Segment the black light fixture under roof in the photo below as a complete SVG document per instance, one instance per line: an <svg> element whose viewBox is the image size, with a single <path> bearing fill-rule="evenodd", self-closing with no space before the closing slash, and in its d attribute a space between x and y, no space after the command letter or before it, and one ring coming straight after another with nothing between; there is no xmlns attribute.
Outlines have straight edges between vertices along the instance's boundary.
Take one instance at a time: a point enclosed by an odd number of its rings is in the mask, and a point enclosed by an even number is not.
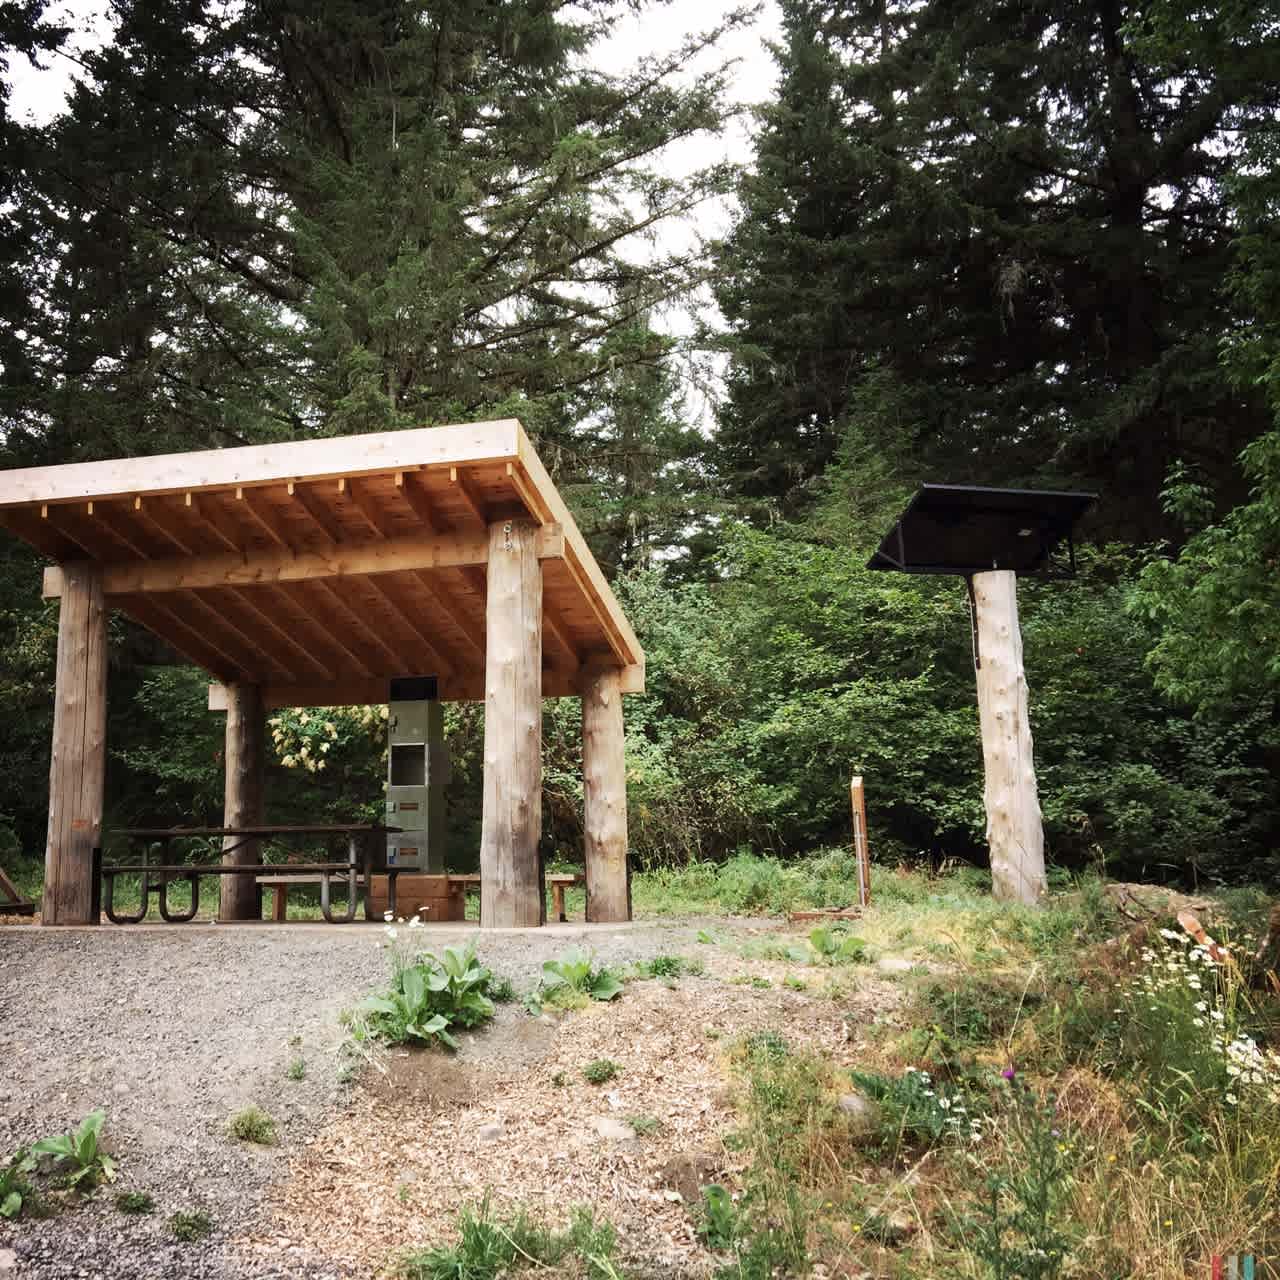
<svg viewBox="0 0 1280 1280"><path fill-rule="evenodd" d="M1075 570L1073 527L1097 495L1085 492L1018 490L956 485L926 484L921 487L868 562L867 568L919 574L951 574L967 576L992 570L1010 570L1019 574L1058 578L1073 577Z"/></svg>

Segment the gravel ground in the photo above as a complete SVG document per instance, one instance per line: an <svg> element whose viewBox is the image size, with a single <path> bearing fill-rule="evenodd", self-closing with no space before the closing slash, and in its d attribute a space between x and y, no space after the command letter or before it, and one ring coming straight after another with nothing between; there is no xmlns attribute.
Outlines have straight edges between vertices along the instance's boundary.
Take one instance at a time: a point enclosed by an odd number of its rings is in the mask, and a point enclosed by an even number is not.
<svg viewBox="0 0 1280 1280"><path fill-rule="evenodd" d="M195 925L63 930L16 926L0 929L0 1157L37 1138L69 1130L96 1106L107 1109L104 1144L120 1161L117 1184L48 1220L0 1221L0 1277L239 1278L296 1277L327 1280L361 1274L281 1237L276 1259L247 1254L235 1241L260 1227L264 1192L285 1173L288 1154L344 1106L348 1093L340 1081L338 1013L385 979L387 966L377 925L210 926ZM602 961L618 965L693 944L700 921L615 927L558 925L535 931L490 932L482 936L483 959L522 988L536 983L542 962L576 942L586 942ZM234 1142L225 1133L229 1115L252 1102L268 1110L277 1123L280 1144L265 1149ZM217 1226L205 1243L176 1245L165 1225L172 1212L205 1209ZM123 1215L113 1205L120 1188L150 1192L157 1208L149 1218ZM447 945L479 934L471 926L425 928L418 936L427 945ZM308 1065L303 1081L287 1080L286 1066L300 1054Z"/></svg>

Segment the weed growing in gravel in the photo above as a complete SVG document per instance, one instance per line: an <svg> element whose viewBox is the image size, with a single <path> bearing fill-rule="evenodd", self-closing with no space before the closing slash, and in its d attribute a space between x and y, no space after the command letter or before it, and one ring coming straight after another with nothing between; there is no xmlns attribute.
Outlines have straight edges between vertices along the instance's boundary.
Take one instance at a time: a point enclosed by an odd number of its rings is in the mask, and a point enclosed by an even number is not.
<svg viewBox="0 0 1280 1280"><path fill-rule="evenodd" d="M701 959L663 953L646 960L637 962L635 966L636 976L640 978L678 978L682 976L701 976L705 971L705 965Z"/></svg>
<svg viewBox="0 0 1280 1280"><path fill-rule="evenodd" d="M506 977L491 977L485 992L494 1003L503 1004L517 1001L518 993L512 980Z"/></svg>
<svg viewBox="0 0 1280 1280"><path fill-rule="evenodd" d="M26 1148L20 1148L0 1172L0 1218L12 1219L17 1217L33 1190L26 1177L35 1167L36 1161Z"/></svg>
<svg viewBox="0 0 1280 1280"><path fill-rule="evenodd" d="M300 1056L296 1056L290 1063L286 1071L286 1077L290 1080L296 1082L302 1081L306 1077L307 1066L304 1058Z"/></svg>
<svg viewBox="0 0 1280 1280"><path fill-rule="evenodd" d="M866 941L849 933L846 926L838 923L830 926L820 926L810 931L808 941L817 963L831 965L863 962L867 957Z"/></svg>
<svg viewBox="0 0 1280 1280"><path fill-rule="evenodd" d="M626 1123L637 1135L642 1137L654 1135L662 1129L662 1123L657 1117L643 1113L639 1113L626 1117Z"/></svg>
<svg viewBox="0 0 1280 1280"><path fill-rule="evenodd" d="M170 1232L177 1240L186 1243L192 1243L205 1239L212 1233L214 1226L213 1220L205 1210L195 1210L189 1212L183 1211L175 1212L168 1220L167 1225Z"/></svg>
<svg viewBox="0 0 1280 1280"><path fill-rule="evenodd" d="M275 1124L270 1115L255 1105L251 1105L232 1115L228 1126L231 1136L239 1140L259 1145L272 1145L275 1140Z"/></svg>
<svg viewBox="0 0 1280 1280"><path fill-rule="evenodd" d="M701 1220L698 1225L698 1234L712 1251L723 1251L732 1247L740 1234L739 1213L729 1192L720 1184L712 1184L702 1188Z"/></svg>
<svg viewBox="0 0 1280 1280"><path fill-rule="evenodd" d="M125 1191L118 1194L115 1201L116 1206L119 1211L127 1214L138 1215L150 1214L154 1209L154 1199L149 1193L136 1191Z"/></svg>
<svg viewBox="0 0 1280 1280"><path fill-rule="evenodd" d="M523 1211L502 1219L494 1216L487 1194L478 1206L464 1208L459 1217L459 1242L451 1246L438 1246L405 1254L397 1265L395 1274L405 1280L497 1280L513 1271L531 1269L539 1271L576 1262L575 1274L582 1274L589 1280L620 1280L616 1262L616 1232L610 1223L597 1221L591 1209L580 1206L573 1209L569 1228L557 1232L536 1222Z"/></svg>
<svg viewBox="0 0 1280 1280"><path fill-rule="evenodd" d="M597 1085L605 1083L615 1078L621 1071L620 1065L609 1059L598 1059L586 1064L581 1073L588 1082Z"/></svg>
<svg viewBox="0 0 1280 1280"><path fill-rule="evenodd" d="M55 1135L38 1141L30 1148L32 1156L49 1155L63 1167L62 1182L65 1187L91 1193L101 1180L112 1181L115 1176L115 1163L112 1157L100 1150L99 1137L105 1118L105 1112L100 1109L88 1114L74 1134Z"/></svg>

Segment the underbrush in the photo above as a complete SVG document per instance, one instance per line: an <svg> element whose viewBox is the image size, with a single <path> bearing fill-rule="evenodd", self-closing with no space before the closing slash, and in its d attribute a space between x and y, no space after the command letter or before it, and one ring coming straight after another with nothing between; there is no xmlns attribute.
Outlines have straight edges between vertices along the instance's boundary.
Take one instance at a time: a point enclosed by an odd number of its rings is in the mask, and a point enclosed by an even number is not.
<svg viewBox="0 0 1280 1280"><path fill-rule="evenodd" d="M1261 916L1257 895L1238 896L1219 909L1206 942L1197 942L1170 918L1140 929L1112 914L1100 889L1088 884L1034 912L992 903L954 882L911 878L897 902L885 898L856 925L874 948L920 948L934 971L903 973L907 1002L895 1021L872 1031L859 1069L851 1072L773 1032L740 1041L732 1055L740 1127L726 1141L748 1159L734 1188L710 1187L695 1218L725 1280L760 1280L779 1274L945 1275L973 1280L1208 1276L1213 1255L1254 1255L1257 1280L1280 1279L1280 986L1249 962L1257 943L1246 926Z"/></svg>

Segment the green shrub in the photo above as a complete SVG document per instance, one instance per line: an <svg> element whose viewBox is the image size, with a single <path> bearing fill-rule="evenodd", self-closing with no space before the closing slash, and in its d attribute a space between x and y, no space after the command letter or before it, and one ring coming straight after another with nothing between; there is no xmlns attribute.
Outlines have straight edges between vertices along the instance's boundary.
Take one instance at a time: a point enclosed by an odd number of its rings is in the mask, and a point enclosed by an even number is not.
<svg viewBox="0 0 1280 1280"><path fill-rule="evenodd" d="M831 965L862 962L866 957L867 945L865 941L848 933L846 928L839 925L815 927L808 935L809 946L820 963Z"/></svg>
<svg viewBox="0 0 1280 1280"><path fill-rule="evenodd" d="M205 1210L176 1211L168 1220L167 1225L170 1232L177 1240L186 1243L193 1243L204 1239L211 1235L214 1228L214 1222Z"/></svg>
<svg viewBox="0 0 1280 1280"><path fill-rule="evenodd" d="M597 1059L587 1064L583 1069L582 1075L590 1083L598 1085L613 1079L620 1073L621 1067L615 1062L609 1059Z"/></svg>
<svg viewBox="0 0 1280 1280"><path fill-rule="evenodd" d="M274 1121L270 1115L254 1104L244 1108L232 1116L228 1124L229 1134L238 1140L258 1145L270 1145L274 1143L276 1134Z"/></svg>
<svg viewBox="0 0 1280 1280"><path fill-rule="evenodd" d="M63 1180L65 1186L91 1192L100 1180L113 1181L115 1176L115 1163L113 1158L100 1150L99 1137L105 1118L105 1112L99 1108L87 1116L74 1134L58 1135L39 1140L30 1147L32 1156L49 1155L64 1167Z"/></svg>
<svg viewBox="0 0 1280 1280"><path fill-rule="evenodd" d="M570 947L560 957L543 963L543 979L539 990L526 997L526 1006L535 1014L543 1004L556 1004L569 1007L592 1000L607 1002L621 994L623 985L618 975L606 966L594 967L591 951L581 947Z"/></svg>

